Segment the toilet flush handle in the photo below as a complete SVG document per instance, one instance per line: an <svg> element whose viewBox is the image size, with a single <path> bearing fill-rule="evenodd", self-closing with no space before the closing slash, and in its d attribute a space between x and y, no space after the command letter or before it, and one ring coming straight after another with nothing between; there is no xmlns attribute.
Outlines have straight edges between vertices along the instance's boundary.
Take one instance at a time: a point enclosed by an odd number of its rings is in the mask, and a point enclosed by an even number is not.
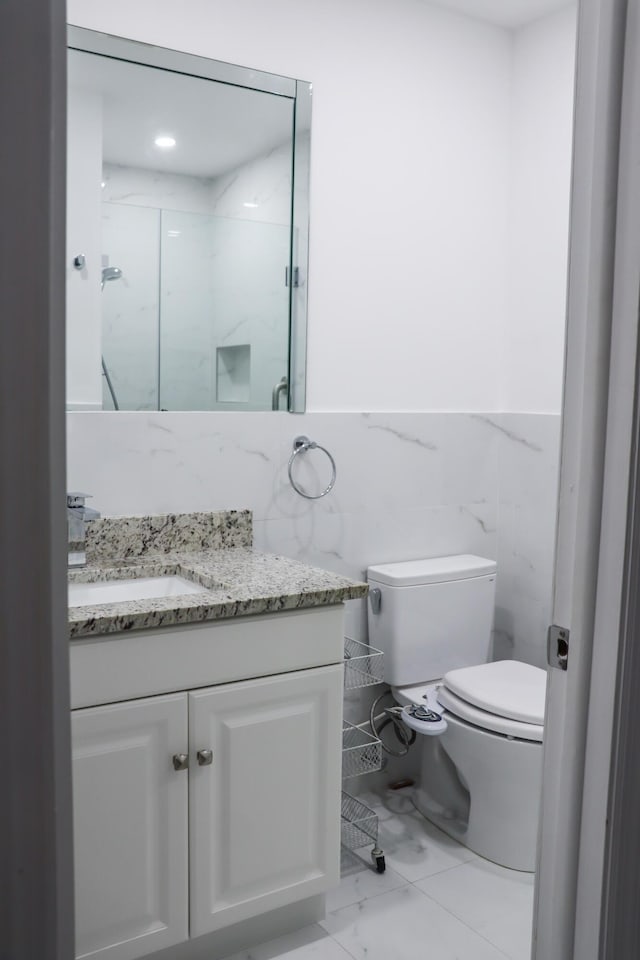
<svg viewBox="0 0 640 960"><path fill-rule="evenodd" d="M379 614L381 609L382 594L380 588L374 588L369 591L369 597L371 608L373 614Z"/></svg>

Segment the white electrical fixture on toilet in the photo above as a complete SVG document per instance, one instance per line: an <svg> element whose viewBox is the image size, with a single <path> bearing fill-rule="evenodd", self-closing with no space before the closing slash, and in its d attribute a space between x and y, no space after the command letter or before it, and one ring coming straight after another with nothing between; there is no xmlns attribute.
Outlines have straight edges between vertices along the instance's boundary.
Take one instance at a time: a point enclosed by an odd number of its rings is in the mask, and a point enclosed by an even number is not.
<svg viewBox="0 0 640 960"><path fill-rule="evenodd" d="M369 617L369 642L384 652L385 677L397 702L405 707L403 719L420 734L422 758L416 805L427 818L471 850L503 866L524 871L534 871L542 776L542 754L546 672L536 667L512 660L489 662L495 596L496 562L472 555L458 555L371 566L367 571L370 588Z"/></svg>

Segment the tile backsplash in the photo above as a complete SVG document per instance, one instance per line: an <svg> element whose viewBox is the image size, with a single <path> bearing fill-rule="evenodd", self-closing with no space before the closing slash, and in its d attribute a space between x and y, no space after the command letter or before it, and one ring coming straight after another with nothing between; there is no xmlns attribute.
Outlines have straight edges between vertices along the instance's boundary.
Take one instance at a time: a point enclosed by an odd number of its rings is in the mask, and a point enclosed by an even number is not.
<svg viewBox="0 0 640 960"><path fill-rule="evenodd" d="M231 510L209 513L188 513L140 516L108 517L98 519L87 524L86 551L89 562L111 559L122 559L147 555L156 556L176 551L195 551L252 546L252 521L251 512L247 510Z"/></svg>

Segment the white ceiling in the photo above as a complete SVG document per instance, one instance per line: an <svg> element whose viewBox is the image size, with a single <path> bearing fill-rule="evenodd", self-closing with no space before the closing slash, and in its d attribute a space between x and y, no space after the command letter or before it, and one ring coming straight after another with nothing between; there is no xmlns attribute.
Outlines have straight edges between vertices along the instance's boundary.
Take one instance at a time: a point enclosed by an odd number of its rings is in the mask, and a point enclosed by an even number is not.
<svg viewBox="0 0 640 960"><path fill-rule="evenodd" d="M77 51L69 51L70 108L73 109L73 90L78 89L96 94L96 110L102 105L103 129L103 158L105 162L200 177L213 178L265 153L292 137L292 100L278 96ZM158 135L172 135L176 141L175 149L161 150L153 144Z"/></svg>
<svg viewBox="0 0 640 960"><path fill-rule="evenodd" d="M562 8L575 5L576 0L428 0L439 5L491 23L502 27L515 29Z"/></svg>

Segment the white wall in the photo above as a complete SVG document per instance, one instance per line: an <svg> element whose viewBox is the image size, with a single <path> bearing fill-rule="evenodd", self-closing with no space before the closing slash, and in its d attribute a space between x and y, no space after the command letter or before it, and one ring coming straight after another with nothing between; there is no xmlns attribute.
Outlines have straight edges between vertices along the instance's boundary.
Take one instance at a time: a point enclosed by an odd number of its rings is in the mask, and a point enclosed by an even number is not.
<svg viewBox="0 0 640 960"><path fill-rule="evenodd" d="M573 80L575 48L576 10L571 6L516 32L514 36L511 125L510 233L508 268L509 282L509 313L505 331L505 410L558 413L561 409L564 350L573 106Z"/></svg>
<svg viewBox="0 0 640 960"><path fill-rule="evenodd" d="M67 399L71 409L102 409L102 391L100 361L101 331L100 277L101 271L101 229L102 105L99 95L72 87L69 91L67 136L68 144L66 266L67 327L66 350ZM86 257L86 266L81 270L74 269L73 260L79 253Z"/></svg>
<svg viewBox="0 0 640 960"><path fill-rule="evenodd" d="M313 81L313 98L308 407L312 410L494 410L500 408L500 346L506 315L505 265L507 204L510 43L508 33L414 0L308 0L303 7L293 0L193 0L182 15L173 0L114 0L106 6L96 0L70 0L69 20L79 25Z"/></svg>

